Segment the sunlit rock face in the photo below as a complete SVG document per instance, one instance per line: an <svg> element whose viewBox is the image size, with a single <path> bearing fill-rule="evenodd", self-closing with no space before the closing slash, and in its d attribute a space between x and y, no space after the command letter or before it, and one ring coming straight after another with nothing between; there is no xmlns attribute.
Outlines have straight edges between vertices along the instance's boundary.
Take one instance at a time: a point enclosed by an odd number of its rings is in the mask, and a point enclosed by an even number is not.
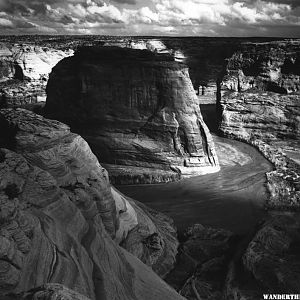
<svg viewBox="0 0 300 300"><path fill-rule="evenodd" d="M26 44L1 44L0 55L0 108L15 107L24 107L27 105L46 100L45 88L46 86L49 74L54 66L62 59L73 54L73 50L67 50L63 51L45 47Z"/></svg>
<svg viewBox="0 0 300 300"><path fill-rule="evenodd" d="M63 51L54 49L50 49L46 47L35 46L29 45L23 46L17 46L12 49L14 62L21 68L24 78L28 79L32 81L47 78L52 68L56 65L58 61L62 60L64 57L69 56L73 54L72 50L67 51Z"/></svg>
<svg viewBox="0 0 300 300"><path fill-rule="evenodd" d="M212 139L208 129L203 121L196 95L190 80L187 67L174 61L172 57L164 55L157 55L151 52L131 49L86 47L77 52L73 57L65 59L56 66L50 76L47 88L47 101L45 109L47 116L64 121L69 124L87 140L93 151L108 170L113 181L119 183L146 183L163 182L197 174L217 171L219 167Z"/></svg>
<svg viewBox="0 0 300 300"><path fill-rule="evenodd" d="M227 135L232 135L244 140L259 139L267 141L271 141L279 139L290 139L299 140L300 136L300 108L299 95L282 95L277 93L267 92L234 92L226 95L221 99L220 104L222 107L222 117L221 130Z"/></svg>
<svg viewBox="0 0 300 300"><path fill-rule="evenodd" d="M220 129L223 134L245 141L254 145L275 165L276 171L268 174L268 184L270 195L269 206L274 207L291 208L300 207L300 187L299 183L300 175L299 158L300 118L299 89L300 80L299 69L300 47L299 41L278 42L255 44L244 44L241 51L234 54L228 61L223 79L219 82L218 107L219 111Z"/></svg>
<svg viewBox="0 0 300 300"><path fill-rule="evenodd" d="M163 276L169 271L174 262L178 244L175 231L169 218L151 210L122 195L110 185L106 171L99 163L86 142L78 135L70 132L69 127L57 121L51 121L26 110L20 109L5 109L0 111L0 124L2 132L0 139L0 201L1 205L0 216L0 299L9 294L19 294L37 288L46 297L48 292L40 288L47 283L59 283L74 291L63 290L61 294L67 297L74 294L74 299L86 299L75 292L92 299L182 299L179 295L169 287L151 269Z"/></svg>

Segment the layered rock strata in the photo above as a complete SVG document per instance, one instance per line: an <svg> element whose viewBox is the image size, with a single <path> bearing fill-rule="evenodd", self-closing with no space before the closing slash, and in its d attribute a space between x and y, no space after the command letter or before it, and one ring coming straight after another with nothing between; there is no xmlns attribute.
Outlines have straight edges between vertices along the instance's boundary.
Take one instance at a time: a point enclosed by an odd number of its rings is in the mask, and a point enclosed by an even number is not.
<svg viewBox="0 0 300 300"><path fill-rule="evenodd" d="M15 107L25 107L31 104L35 104L46 100L46 96L45 89L51 69L62 59L67 56L73 55L73 50L59 50L52 48L27 44L13 44L5 43L0 45L0 108Z"/></svg>
<svg viewBox="0 0 300 300"><path fill-rule="evenodd" d="M15 295L21 295L32 289L37 289L39 295L47 296L54 288L42 286L48 283L57 283L75 291L57 288L61 294L73 299L143 299L183 299L150 269L151 266L161 277L167 273L174 263L177 247L176 233L168 218L137 203L121 194L109 184L107 172L99 163L86 142L79 136L70 132L69 127L57 121L50 121L23 109L5 109L0 111L1 134L0 139L0 199L1 203L0 218L0 298L10 299Z"/></svg>
<svg viewBox="0 0 300 300"><path fill-rule="evenodd" d="M173 57L166 55L157 55L148 51L103 47L86 47L80 49L74 56L63 60L52 70L47 87L47 100L45 111L48 117L64 121L87 140L93 151L111 174L111 179L116 183L149 183L164 182L187 176L195 175L218 171L219 165L210 133L202 118L197 98L190 80L187 67L174 61Z"/></svg>
<svg viewBox="0 0 300 300"><path fill-rule="evenodd" d="M245 44L241 52L235 54L229 59L223 79L219 83L218 104L221 132L227 136L242 140L255 146L275 165L276 171L267 174L270 198L267 206L281 208L300 208L300 188L299 184L300 178L299 156L300 120L299 87L300 82L299 71L300 43L296 41L289 42L279 42L256 44Z"/></svg>
<svg viewBox="0 0 300 300"><path fill-rule="evenodd" d="M228 59L224 76L222 79L222 88L241 92L251 89L255 89L261 91L270 91L285 94L299 91L300 87L299 83L300 79L300 73L299 69L300 65L300 40L292 40L290 41L277 41L266 43L245 43L240 46L240 50L234 53L231 58Z"/></svg>

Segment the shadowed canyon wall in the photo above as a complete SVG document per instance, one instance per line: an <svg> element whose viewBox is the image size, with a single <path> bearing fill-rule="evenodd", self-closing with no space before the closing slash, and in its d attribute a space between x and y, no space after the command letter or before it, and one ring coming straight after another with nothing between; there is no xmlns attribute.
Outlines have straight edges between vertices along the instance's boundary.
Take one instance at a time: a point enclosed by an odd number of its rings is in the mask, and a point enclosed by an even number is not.
<svg viewBox="0 0 300 300"><path fill-rule="evenodd" d="M80 49L74 56L63 60L52 70L47 87L47 102L45 108L45 112L48 117L61 120L71 125L74 130L84 136L101 162L105 164L113 181L119 183L147 183L162 182L177 179L182 177L218 171L219 166L211 136L207 127L203 121L197 98L190 80L187 67L183 64L175 62L170 55L157 55L151 52L139 50L103 47L86 47Z"/></svg>

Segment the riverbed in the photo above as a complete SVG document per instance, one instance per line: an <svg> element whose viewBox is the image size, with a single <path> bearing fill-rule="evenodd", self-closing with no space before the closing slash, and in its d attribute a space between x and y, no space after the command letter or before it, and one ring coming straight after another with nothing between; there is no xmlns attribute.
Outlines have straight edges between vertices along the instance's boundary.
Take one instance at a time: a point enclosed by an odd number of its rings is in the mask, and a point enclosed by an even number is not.
<svg viewBox="0 0 300 300"><path fill-rule="evenodd" d="M265 173L273 170L272 165L253 147L244 143L216 136L214 137L217 153L220 161L221 169L218 173L210 174L188 178L175 182L165 184L118 186L119 190L126 195L135 199L158 211L162 212L170 216L174 221L180 233L189 226L198 223L211 227L228 229L237 234L245 234L251 231L258 222L263 219L266 213L264 206L266 200L268 196Z"/></svg>

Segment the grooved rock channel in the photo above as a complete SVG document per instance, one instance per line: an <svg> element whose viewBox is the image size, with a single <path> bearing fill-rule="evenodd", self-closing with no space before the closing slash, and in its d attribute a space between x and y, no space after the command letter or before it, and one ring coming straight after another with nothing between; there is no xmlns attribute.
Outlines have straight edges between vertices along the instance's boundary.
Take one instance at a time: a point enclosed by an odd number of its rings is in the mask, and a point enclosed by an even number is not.
<svg viewBox="0 0 300 300"><path fill-rule="evenodd" d="M186 65L175 62L173 57L166 55L160 55L144 50L124 49L113 47L83 47L75 53L74 57L67 58L58 63L50 75L47 87L47 99L45 110L48 117L60 120L70 125L74 131L79 133L87 140L93 151L109 172L112 181L117 184L166 182L186 176L196 175L219 171L219 165L211 136L201 114L197 97L193 88Z"/></svg>
<svg viewBox="0 0 300 300"><path fill-rule="evenodd" d="M118 299L122 300L143 299L183 299L157 275L164 276L173 266L178 244L175 231L169 218L144 206L123 195L110 185L106 171L98 162L85 140L78 135L70 132L69 127L57 121L48 120L24 109L2 109L0 113L0 126L3 131L0 141L0 299L22 299L23 296L36 294L42 297L56 293L65 299Z"/></svg>

